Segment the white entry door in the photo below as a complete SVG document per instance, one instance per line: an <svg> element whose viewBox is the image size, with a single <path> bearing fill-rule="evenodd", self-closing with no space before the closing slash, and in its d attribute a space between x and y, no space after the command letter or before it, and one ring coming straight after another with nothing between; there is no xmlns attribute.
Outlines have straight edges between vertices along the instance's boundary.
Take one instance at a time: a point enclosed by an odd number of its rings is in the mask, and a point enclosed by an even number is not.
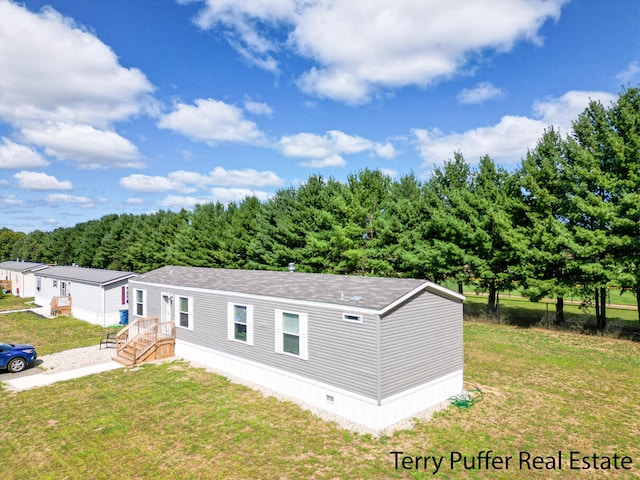
<svg viewBox="0 0 640 480"><path fill-rule="evenodd" d="M161 324L160 327L161 329L159 333L160 337L164 337L169 335L171 330L172 314L173 296L166 294L162 294L161 307L161 311L160 320Z"/></svg>

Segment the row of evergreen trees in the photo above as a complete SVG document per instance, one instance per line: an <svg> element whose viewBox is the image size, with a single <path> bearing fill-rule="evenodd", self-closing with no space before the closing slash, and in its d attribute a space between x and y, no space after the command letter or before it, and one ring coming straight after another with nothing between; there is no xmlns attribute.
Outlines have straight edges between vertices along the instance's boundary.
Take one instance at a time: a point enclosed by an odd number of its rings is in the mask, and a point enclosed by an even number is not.
<svg viewBox="0 0 640 480"><path fill-rule="evenodd" d="M606 327L605 289L613 287L634 291L640 304L640 91L629 87L609 108L593 101L574 123L571 134L563 138L556 129L547 130L513 173L495 165L489 156L482 157L477 167L471 167L459 152L425 182L410 173L395 180L368 169L350 175L345 183L315 175L300 187L281 189L266 203L250 198L226 206L220 203L199 205L191 211L162 211L147 215L112 215L47 233L37 230L27 235L0 229L0 257L142 272L168 264L249 269L284 269L293 261L298 271L429 278L435 281L454 279L461 284L472 282L488 293L488 311L496 311L498 292L521 286L532 300L551 296L557 298L556 321L561 322L564 296L580 294L595 305L598 328Z"/></svg>

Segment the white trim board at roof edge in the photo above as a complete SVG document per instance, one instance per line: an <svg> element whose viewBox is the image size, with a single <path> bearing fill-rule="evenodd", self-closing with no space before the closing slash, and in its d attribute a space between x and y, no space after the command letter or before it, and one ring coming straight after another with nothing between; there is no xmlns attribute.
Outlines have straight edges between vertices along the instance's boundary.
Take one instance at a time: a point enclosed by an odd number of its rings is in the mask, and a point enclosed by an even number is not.
<svg viewBox="0 0 640 480"><path fill-rule="evenodd" d="M59 280L86 284L95 285L102 287L125 280L127 280L137 276L136 272L125 275L103 282L94 281L92 280L75 277L68 275L62 275L53 273L49 273L37 271L36 274L41 277L50 278L55 280Z"/></svg>
<svg viewBox="0 0 640 480"><path fill-rule="evenodd" d="M189 287L171 284L146 282L137 279L129 281L130 285L135 286L142 286L146 285L158 288L172 288L187 292L196 292L230 296L234 298L253 299L266 299L292 305L299 305L313 307L321 307L346 313L353 312L374 315L383 315L405 302L422 291L428 291L432 293L449 299L458 302L462 302L466 299L464 296L428 281L424 281L424 283L394 301L388 305L381 309L376 309L364 307L360 307L353 303L346 302L342 304L293 299L282 297L235 292L230 290L218 290L195 287Z"/></svg>

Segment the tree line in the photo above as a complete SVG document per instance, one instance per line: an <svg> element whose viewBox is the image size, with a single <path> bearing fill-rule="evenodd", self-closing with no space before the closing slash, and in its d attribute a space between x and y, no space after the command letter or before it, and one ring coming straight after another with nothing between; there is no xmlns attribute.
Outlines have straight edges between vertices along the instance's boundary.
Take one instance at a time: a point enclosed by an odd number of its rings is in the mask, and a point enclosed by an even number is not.
<svg viewBox="0 0 640 480"><path fill-rule="evenodd" d="M556 322L563 322L563 297L578 295L595 306L597 329L606 327L605 294L612 287L634 292L640 306L640 89L627 87L609 107L593 100L574 122L571 132L563 137L557 129L547 129L513 172L496 165L489 155L482 156L477 166L470 166L460 151L423 181L411 172L394 180L378 171L366 169L349 175L345 183L313 174L303 185L281 189L269 200L262 203L253 197L225 205L218 203L197 205L192 211L160 211L146 215L114 214L50 232L34 231L28 234L0 229L0 258L130 271L142 273L168 264L247 269L284 269L293 261L298 271L345 274L428 278L437 282L453 278L460 285L472 283L488 294L487 311L496 312L499 292L521 287L533 301L548 297L556 298Z"/></svg>

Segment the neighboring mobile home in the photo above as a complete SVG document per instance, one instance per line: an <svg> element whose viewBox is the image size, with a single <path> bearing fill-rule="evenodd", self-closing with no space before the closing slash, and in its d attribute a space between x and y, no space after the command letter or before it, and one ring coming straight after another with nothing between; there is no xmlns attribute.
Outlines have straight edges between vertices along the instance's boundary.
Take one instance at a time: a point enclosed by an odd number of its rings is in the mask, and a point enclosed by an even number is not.
<svg viewBox="0 0 640 480"><path fill-rule="evenodd" d="M156 316L162 321L176 322L176 355L214 368L229 375L282 393L304 404L320 408L377 431L444 401L463 390L463 296L425 280L263 271L251 271L167 266L130 279L131 299L129 318Z"/></svg>
<svg viewBox="0 0 640 480"><path fill-rule="evenodd" d="M68 266L56 266L35 272L36 284L35 301L38 305L45 306L50 305L54 297L71 296L71 315L91 323L104 326L115 325L120 322L120 311L129 309L128 288L129 279L135 277L135 273L128 272Z"/></svg>
<svg viewBox="0 0 640 480"><path fill-rule="evenodd" d="M33 297L35 296L36 279L34 273L47 267L48 266L40 263L17 261L6 261L0 263L0 280L11 281L11 293L22 298Z"/></svg>

